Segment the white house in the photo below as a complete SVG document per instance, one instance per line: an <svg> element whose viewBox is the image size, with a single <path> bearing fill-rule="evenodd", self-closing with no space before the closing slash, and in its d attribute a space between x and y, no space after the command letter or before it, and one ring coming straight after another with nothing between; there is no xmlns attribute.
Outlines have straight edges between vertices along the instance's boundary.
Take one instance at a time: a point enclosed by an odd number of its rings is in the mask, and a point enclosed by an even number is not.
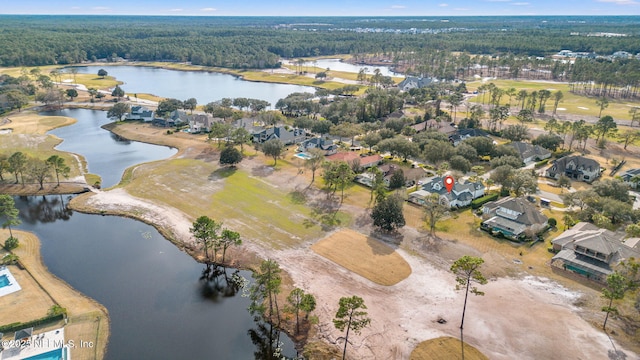
<svg viewBox="0 0 640 360"><path fill-rule="evenodd" d="M447 191L444 185L444 179L441 177L434 177L427 183L423 185L421 190L411 193L408 200L419 205L424 205L424 198L429 195L435 193L439 195L439 203L450 208L468 206L472 200L483 196L485 192L485 187L481 182L473 183L455 183L450 193Z"/></svg>
<svg viewBox="0 0 640 360"><path fill-rule="evenodd" d="M136 105L131 107L130 113L125 116L125 120L142 120L145 122L151 122L154 117L154 112L143 106Z"/></svg>
<svg viewBox="0 0 640 360"><path fill-rule="evenodd" d="M565 175L571 179L573 179L590 183L597 179L601 174L601 168L599 163L595 160L579 156L568 156L555 160L551 166L544 172L546 176L557 180L561 175Z"/></svg>

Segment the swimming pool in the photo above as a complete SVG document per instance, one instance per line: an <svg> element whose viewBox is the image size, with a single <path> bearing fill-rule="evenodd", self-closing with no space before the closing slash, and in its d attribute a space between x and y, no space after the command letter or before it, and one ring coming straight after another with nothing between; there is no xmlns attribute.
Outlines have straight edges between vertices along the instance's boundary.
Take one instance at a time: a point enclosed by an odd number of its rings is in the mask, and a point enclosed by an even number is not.
<svg viewBox="0 0 640 360"><path fill-rule="evenodd" d="M302 159L307 160L311 159L311 156L309 154L302 152L301 153L297 153L293 156L295 156Z"/></svg>
<svg viewBox="0 0 640 360"><path fill-rule="evenodd" d="M36 355L23 359L26 360L64 360L68 359L67 354L66 348L59 348L48 352Z"/></svg>
<svg viewBox="0 0 640 360"><path fill-rule="evenodd" d="M5 287L11 285L9 280L6 274L2 274L4 275L0 275L0 288Z"/></svg>

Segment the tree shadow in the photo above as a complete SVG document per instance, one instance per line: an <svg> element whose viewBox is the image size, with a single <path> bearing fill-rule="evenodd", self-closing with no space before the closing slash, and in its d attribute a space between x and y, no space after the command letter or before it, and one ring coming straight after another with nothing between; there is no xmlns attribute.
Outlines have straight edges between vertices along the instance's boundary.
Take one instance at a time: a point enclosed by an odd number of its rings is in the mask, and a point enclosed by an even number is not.
<svg viewBox="0 0 640 360"><path fill-rule="evenodd" d="M272 174L275 170L276 169L272 166L262 165L261 166L257 166L253 168L252 167L251 173L253 176L260 177L266 177Z"/></svg>
<svg viewBox="0 0 640 360"><path fill-rule="evenodd" d="M296 190L294 190L288 194L288 196L292 203L298 205L302 205L306 203L307 201L307 197L304 191Z"/></svg>
<svg viewBox="0 0 640 360"><path fill-rule="evenodd" d="M217 169L210 174L208 178L210 179L208 180L220 180L231 176L236 173L237 169L236 167L223 167L218 169Z"/></svg>
<svg viewBox="0 0 640 360"><path fill-rule="evenodd" d="M219 155L220 153L211 148L205 148L197 155L195 157L196 160L200 160L206 162L215 162L219 161L220 157Z"/></svg>
<svg viewBox="0 0 640 360"><path fill-rule="evenodd" d="M200 295L205 298L215 302L220 302L222 299L235 296L241 289L244 283L238 269L232 269L230 272L227 267L222 266L215 264L207 264L203 270L199 279L200 281Z"/></svg>
<svg viewBox="0 0 640 360"><path fill-rule="evenodd" d="M404 240L404 236L400 231L394 230L389 232L378 229L372 229L369 234L369 238L372 238L381 241L395 250L401 245Z"/></svg>

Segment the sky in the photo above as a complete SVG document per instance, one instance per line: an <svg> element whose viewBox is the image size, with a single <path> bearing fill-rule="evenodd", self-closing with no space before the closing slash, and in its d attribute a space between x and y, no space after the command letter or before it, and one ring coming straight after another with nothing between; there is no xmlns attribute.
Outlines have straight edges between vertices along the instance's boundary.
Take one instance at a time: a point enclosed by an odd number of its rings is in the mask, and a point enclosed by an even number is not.
<svg viewBox="0 0 640 360"><path fill-rule="evenodd" d="M495 15L640 15L640 0L315 0L244 0L238 1L218 0L112 0L99 2L82 0L26 0L20 1L0 0L0 14L46 14L139 15L255 16L472 16Z"/></svg>

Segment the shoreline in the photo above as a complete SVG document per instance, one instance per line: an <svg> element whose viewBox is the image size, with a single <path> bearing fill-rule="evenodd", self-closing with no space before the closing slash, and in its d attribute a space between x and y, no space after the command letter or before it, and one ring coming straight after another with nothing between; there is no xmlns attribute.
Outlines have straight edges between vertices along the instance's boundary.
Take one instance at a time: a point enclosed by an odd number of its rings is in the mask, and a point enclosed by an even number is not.
<svg viewBox="0 0 640 360"><path fill-rule="evenodd" d="M87 295L77 290L56 275L50 272L43 259L40 251L41 247L41 242L38 236L31 232L14 228L13 233L20 241L20 246L12 251L20 257L20 262L27 271L29 275L36 283L54 302L67 309L67 323L63 325L65 329L66 341L72 340L76 343L80 343L80 339L94 341L96 345L93 349L77 347L71 349L74 358L92 358L103 359L106 353L110 335L110 320L108 311L103 305ZM45 324L42 328L47 328L60 322ZM8 236L8 230L0 230L0 234ZM20 291L29 291L24 288Z"/></svg>

